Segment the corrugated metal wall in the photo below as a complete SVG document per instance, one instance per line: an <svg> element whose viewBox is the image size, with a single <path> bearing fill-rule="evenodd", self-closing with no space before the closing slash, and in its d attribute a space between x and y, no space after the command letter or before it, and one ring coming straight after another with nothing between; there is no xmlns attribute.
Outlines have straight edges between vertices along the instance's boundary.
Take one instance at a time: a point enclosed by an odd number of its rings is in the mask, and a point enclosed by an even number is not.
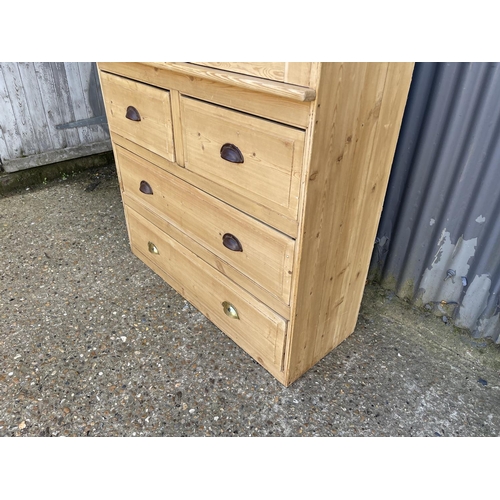
<svg viewBox="0 0 500 500"><path fill-rule="evenodd" d="M500 63L417 63L415 69L371 264L370 278L379 280L384 287L395 290L397 294L429 309L458 326L470 330L475 337L490 337L500 344Z"/></svg>
<svg viewBox="0 0 500 500"><path fill-rule="evenodd" d="M0 165L6 172L11 172L111 150L111 146L97 72L96 64L89 62L0 62Z"/></svg>

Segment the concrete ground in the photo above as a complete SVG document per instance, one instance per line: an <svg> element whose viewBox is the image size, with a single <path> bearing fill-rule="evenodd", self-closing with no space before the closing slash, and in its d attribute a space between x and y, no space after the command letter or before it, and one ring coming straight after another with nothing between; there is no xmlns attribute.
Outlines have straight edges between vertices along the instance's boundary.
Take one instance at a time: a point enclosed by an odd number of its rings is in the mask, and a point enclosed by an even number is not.
<svg viewBox="0 0 500 500"><path fill-rule="evenodd" d="M395 295L372 284L367 285L355 333L289 388L280 384L130 252L115 168L112 164L0 195L0 436L498 436L500 432L500 346L448 326L430 313L402 302Z"/></svg>

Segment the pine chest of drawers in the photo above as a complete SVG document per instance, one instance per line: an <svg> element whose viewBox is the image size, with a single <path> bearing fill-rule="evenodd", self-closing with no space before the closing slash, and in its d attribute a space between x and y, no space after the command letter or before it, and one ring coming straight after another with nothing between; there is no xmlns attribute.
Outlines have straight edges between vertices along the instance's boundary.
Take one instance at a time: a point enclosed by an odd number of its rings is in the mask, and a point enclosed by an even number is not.
<svg viewBox="0 0 500 500"><path fill-rule="evenodd" d="M288 386L354 331L413 68L413 63L99 63L99 72L113 146L132 251L283 384Z"/></svg>

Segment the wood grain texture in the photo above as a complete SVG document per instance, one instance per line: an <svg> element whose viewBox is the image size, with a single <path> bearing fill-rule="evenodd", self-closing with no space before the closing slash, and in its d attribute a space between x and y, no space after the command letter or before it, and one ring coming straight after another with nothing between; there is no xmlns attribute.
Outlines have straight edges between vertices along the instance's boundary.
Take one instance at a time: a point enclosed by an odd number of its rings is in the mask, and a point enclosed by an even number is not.
<svg viewBox="0 0 500 500"><path fill-rule="evenodd" d="M178 178L159 169L152 164L121 148L117 148L117 161L120 166L124 192L140 200L144 204L162 214L169 223L185 233L192 239L218 256L221 260L230 265L282 300L285 304L289 303L290 288L294 250L294 240L203 192ZM236 252L227 249L222 243L222 236L227 233L237 236L244 250ZM144 194L138 189L143 179L151 186L153 194Z"/></svg>
<svg viewBox="0 0 500 500"><path fill-rule="evenodd" d="M169 70L177 72L193 77L201 77L206 80L212 80L226 85L228 84L236 88L252 90L261 93L265 93L282 98L303 102L309 102L314 100L316 96L316 91L312 88L304 87L261 78L256 78L242 74L208 68L199 68L197 65L185 63L147 63L156 66L162 66Z"/></svg>
<svg viewBox="0 0 500 500"><path fill-rule="evenodd" d="M132 248L136 254L197 308L232 339L276 377L281 377L284 341L286 333L287 322L282 318L247 292L208 265L201 259L161 231L141 216L126 207L126 212ZM238 311L239 319L230 318L225 314L222 304L226 300ZM152 242L157 248L159 254L153 254L148 251L148 242Z"/></svg>
<svg viewBox="0 0 500 500"><path fill-rule="evenodd" d="M290 307L275 295L256 283L253 279L242 273L202 245L198 243L188 235L181 229L177 228L165 219L164 213L157 210L150 205L145 205L141 200L136 197L129 195L128 192L123 192L123 203L147 219L166 234L170 236L184 247L191 251L212 267L235 283L242 287L252 295L265 304L285 319L290 319Z"/></svg>
<svg viewBox="0 0 500 500"><path fill-rule="evenodd" d="M102 73L101 82L105 97L105 104L110 130L119 135L127 137L138 144L171 161L175 160L173 137L172 120L169 92L152 86L146 85L113 75ZM126 118L128 106L134 107L140 115L140 120L136 121Z"/></svg>
<svg viewBox="0 0 500 500"><path fill-rule="evenodd" d="M230 79L224 81L213 78L212 69L200 67L190 75L177 65L104 64L102 68L167 89L176 97L172 106L175 149L182 152L182 166L159 156L147 148L135 143L134 138L112 133L126 204L145 216L159 237L172 237L179 255L170 257L170 270L156 263L133 243L134 251L286 386L292 383L354 331L413 69L413 63L309 63L302 66L302 75L317 92L315 101L307 105L288 99L240 87ZM204 303L210 299L207 292L197 292L213 280L223 280L226 287L234 287L255 300L252 306L266 316L269 310L281 317L286 325L278 331L263 323L264 335L271 335L271 344L248 345L244 332L235 332L225 318L213 316L219 305ZM212 234L220 232L217 225L231 210L221 208L229 206L244 212L238 219L238 230L258 240L261 236L291 242L290 238L272 232L266 223L296 240L285 252L294 256L291 267L269 247L260 255L253 256L247 267L231 262L216 250L216 242ZM143 201L127 187L129 180L137 185L140 175L154 171L162 178L174 175L159 191L171 207ZM218 156L223 142L229 142L241 147L249 172L246 177L237 164L225 165ZM280 267L290 272L290 306L286 310L276 295L284 275L279 272ZM192 252L198 259L191 268L184 258ZM148 159L152 167L144 167L138 157Z"/></svg>
<svg viewBox="0 0 500 500"><path fill-rule="evenodd" d="M10 121L14 120L15 125L14 129L19 136L21 145L18 156L29 156L39 153L41 150L37 142L33 125L31 118L22 80L18 64L6 62L1 64L5 83L8 90L9 99L12 105L12 114Z"/></svg>
<svg viewBox="0 0 500 500"><path fill-rule="evenodd" d="M164 63L113 63L99 62L99 68L103 71L123 76L170 90L179 90L183 94L204 100L230 108L235 109L290 125L305 128L310 123L311 103L283 98L273 93L262 92L260 87L252 86L235 86L230 78L221 80L210 78L210 73L201 68L193 74L190 72L174 71L179 69L177 65L168 65Z"/></svg>
<svg viewBox="0 0 500 500"><path fill-rule="evenodd" d="M304 132L300 130L188 98L181 98L181 117L185 168L226 187L238 195L254 201L292 219L296 219L297 215L300 181L303 164ZM244 159L243 163L232 163L221 158L220 148L227 143L234 145L241 151Z"/></svg>
<svg viewBox="0 0 500 500"><path fill-rule="evenodd" d="M250 213L260 220L281 231L291 237L296 238L298 229L298 223L296 219L283 216L283 214L270 209L260 204L249 198L243 197L228 187L219 183L210 180L186 169L181 167L176 163L171 162L124 137L111 131L112 141L116 144L148 160L167 172L171 173L210 194L247 213Z"/></svg>
<svg viewBox="0 0 500 500"><path fill-rule="evenodd" d="M208 67L237 73L281 82L285 82L286 65L289 63L281 62L192 62L195 64Z"/></svg>
<svg viewBox="0 0 500 500"><path fill-rule="evenodd" d="M75 122L75 116L74 107L70 90L70 85L66 71L66 65L62 62L54 62L50 64L52 72L52 76L54 81L54 89L56 90L58 106L60 114L60 117L56 124L61 124ZM57 130L56 134L64 137L68 148L69 147L85 144L82 140L79 128L67 128L69 129ZM106 137L109 141L109 132Z"/></svg>
<svg viewBox="0 0 500 500"><path fill-rule="evenodd" d="M347 64L323 64L316 108L315 125L305 197L303 221L299 231L299 247L298 277L294 290L296 294L292 305L290 334L288 339L286 384L291 383L354 331L386 185L411 78L412 64L351 63Z"/></svg>
<svg viewBox="0 0 500 500"><path fill-rule="evenodd" d="M23 148L21 136L17 127L17 122L13 107L14 103L9 94L9 79L5 77L5 72L8 70L5 63L0 63L0 115L1 119L0 136L0 157L5 160L21 157Z"/></svg>
<svg viewBox="0 0 500 500"><path fill-rule="evenodd" d="M299 86L314 88L316 79L313 75L316 71L315 66L319 65L318 63L304 62L193 62L193 64L229 71L250 76L268 79Z"/></svg>
<svg viewBox="0 0 500 500"><path fill-rule="evenodd" d="M96 149L101 149L103 145L109 144L109 134L104 119L102 124L81 124L74 128L58 128L75 121L104 116L102 101L95 63L29 62L0 62L0 157L12 169L19 167L19 169L35 167L62 158L74 158Z"/></svg>

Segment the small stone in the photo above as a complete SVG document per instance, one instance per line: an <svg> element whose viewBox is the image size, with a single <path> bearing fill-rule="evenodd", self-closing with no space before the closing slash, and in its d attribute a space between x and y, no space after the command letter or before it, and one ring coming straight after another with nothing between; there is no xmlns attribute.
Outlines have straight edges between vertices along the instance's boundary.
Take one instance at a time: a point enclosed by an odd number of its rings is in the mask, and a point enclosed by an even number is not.
<svg viewBox="0 0 500 500"><path fill-rule="evenodd" d="M192 414L197 410L193 409L190 409L189 412L191 414Z"/></svg>
<svg viewBox="0 0 500 500"><path fill-rule="evenodd" d="M487 384L487 381L481 378L478 379L478 383L479 383L484 386L488 385Z"/></svg>
<svg viewBox="0 0 500 500"><path fill-rule="evenodd" d="M22 429L26 428L26 424L25 421L22 421L18 426L18 428L22 430Z"/></svg>
<svg viewBox="0 0 500 500"><path fill-rule="evenodd" d="M124 342L126 342L127 338L126 336L121 336L120 339Z"/></svg>

